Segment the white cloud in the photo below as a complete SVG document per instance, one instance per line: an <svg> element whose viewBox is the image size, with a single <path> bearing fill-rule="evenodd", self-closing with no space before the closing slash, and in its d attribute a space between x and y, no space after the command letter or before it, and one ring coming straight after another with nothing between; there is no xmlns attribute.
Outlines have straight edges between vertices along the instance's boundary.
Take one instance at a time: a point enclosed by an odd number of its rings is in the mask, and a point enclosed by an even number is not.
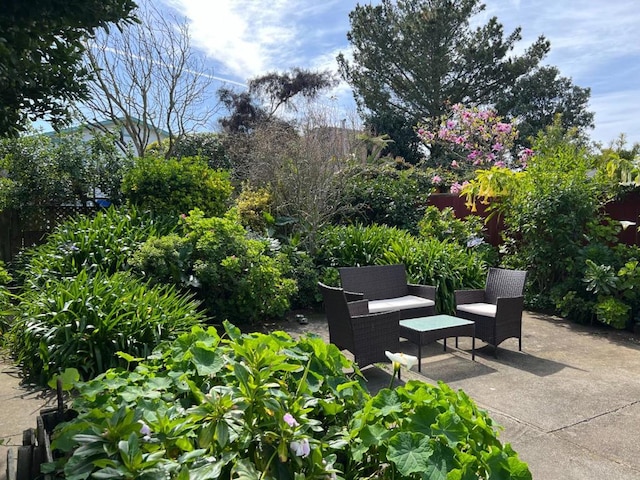
<svg viewBox="0 0 640 480"><path fill-rule="evenodd" d="M324 27L331 31L334 27L330 24L319 24L311 31L308 26L308 21L318 16L327 14L336 4L343 3L337 0L319 3L301 0L218 0L211 2L204 0L169 0L170 4L184 14L190 21L194 44L220 65L220 74L245 80L265 73L272 70L285 70L295 66L308 67L314 61L309 59L307 50L313 46L312 42L325 32Z"/></svg>

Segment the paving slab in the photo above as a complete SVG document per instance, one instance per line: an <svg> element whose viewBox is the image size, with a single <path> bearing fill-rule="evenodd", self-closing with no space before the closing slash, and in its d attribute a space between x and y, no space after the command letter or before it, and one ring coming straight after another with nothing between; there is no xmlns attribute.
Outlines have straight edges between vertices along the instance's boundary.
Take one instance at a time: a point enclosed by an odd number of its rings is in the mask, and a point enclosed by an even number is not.
<svg viewBox="0 0 640 480"><path fill-rule="evenodd" d="M43 395L42 389L35 389L21 384L21 378L18 370L7 358L0 358L0 441L0 479L6 479L7 461L7 454L9 449L14 450L14 457L16 456L18 447L22 445L22 437L24 430L36 427L36 419L41 409L52 407L55 403L55 399L50 395Z"/></svg>

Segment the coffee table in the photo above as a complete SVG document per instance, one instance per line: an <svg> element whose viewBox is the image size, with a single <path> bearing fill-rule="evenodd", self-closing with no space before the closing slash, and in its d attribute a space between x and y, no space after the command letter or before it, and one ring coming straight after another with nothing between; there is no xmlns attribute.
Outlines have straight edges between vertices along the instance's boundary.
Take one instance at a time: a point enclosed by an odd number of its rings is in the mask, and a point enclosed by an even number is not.
<svg viewBox="0 0 640 480"><path fill-rule="evenodd" d="M475 322L448 315L436 315L434 316L422 317L404 320L400 320L400 336L417 345L419 358L418 367L418 371L421 372L422 346L437 340L444 339L444 351L446 351L446 339L449 337L456 337L456 349L458 346L458 336L472 336L472 360L475 360Z"/></svg>

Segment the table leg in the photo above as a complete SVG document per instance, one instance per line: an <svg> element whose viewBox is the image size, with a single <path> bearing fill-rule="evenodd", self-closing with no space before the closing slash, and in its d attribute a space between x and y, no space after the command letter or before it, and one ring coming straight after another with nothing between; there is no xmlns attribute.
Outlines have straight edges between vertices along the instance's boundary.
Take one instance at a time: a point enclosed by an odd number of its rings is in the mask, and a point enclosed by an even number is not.
<svg viewBox="0 0 640 480"><path fill-rule="evenodd" d="M475 361L475 330L472 337L472 361Z"/></svg>
<svg viewBox="0 0 640 480"><path fill-rule="evenodd" d="M422 343L420 340L418 343L418 372L421 372L421 367L422 353L421 349L422 347Z"/></svg>
<svg viewBox="0 0 640 480"><path fill-rule="evenodd" d="M446 341L447 343L447 338L446 337L443 339L444 349L445 353L447 349L446 346L447 348Z"/></svg>

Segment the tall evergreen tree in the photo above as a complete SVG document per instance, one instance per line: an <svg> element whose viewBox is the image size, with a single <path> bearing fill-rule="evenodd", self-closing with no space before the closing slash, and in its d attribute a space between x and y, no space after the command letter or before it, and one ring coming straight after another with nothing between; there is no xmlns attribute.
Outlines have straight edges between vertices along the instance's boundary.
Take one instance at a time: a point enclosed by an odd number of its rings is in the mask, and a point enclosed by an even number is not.
<svg viewBox="0 0 640 480"><path fill-rule="evenodd" d="M353 59L349 60L343 53L337 56L341 75L353 88L357 104L365 119L381 134L388 133L395 142L390 144L391 153L404 155L407 160L414 162L420 158L416 143L407 142L416 123L420 120L438 117L446 113L449 105L463 103L472 106L502 107L497 113L508 117L514 115L525 121L532 114L531 126L543 128L547 119L529 111L523 106L543 103L563 114L566 109L575 112L572 118L582 126L590 125L593 115L584 113L590 90L572 86L571 80L554 77L556 88L551 93L537 87L536 82L544 81L545 76L540 63L550 50L550 44L542 35L519 55L514 54L515 45L522 39L520 27L505 37L503 27L494 16L486 24L472 28L469 21L485 9L485 5L479 0L382 0L379 5L358 5L350 14L351 29L347 36L353 48Z"/></svg>

